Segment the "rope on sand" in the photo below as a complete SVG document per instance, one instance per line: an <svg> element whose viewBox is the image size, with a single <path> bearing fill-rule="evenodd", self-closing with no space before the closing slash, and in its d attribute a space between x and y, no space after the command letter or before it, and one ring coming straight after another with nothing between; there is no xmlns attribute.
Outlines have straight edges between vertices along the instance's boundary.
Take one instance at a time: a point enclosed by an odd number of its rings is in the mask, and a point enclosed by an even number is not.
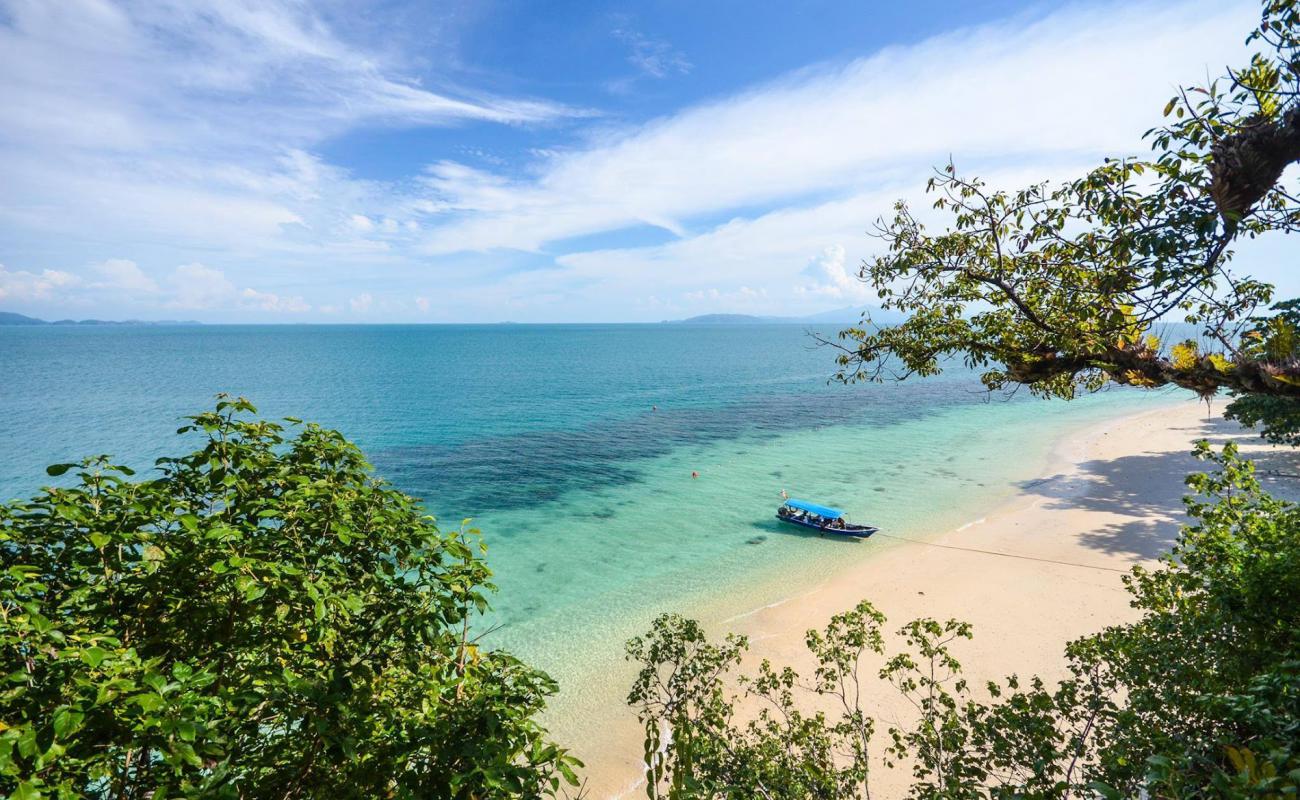
<svg viewBox="0 0 1300 800"><path fill-rule="evenodd" d="M943 549L954 550L1015 559L1034 561L1093 570L1120 573L1128 573L1130 569L1080 563L1025 555L943 544L908 538L882 532L878 532L872 535L886 537L894 540Z"/></svg>

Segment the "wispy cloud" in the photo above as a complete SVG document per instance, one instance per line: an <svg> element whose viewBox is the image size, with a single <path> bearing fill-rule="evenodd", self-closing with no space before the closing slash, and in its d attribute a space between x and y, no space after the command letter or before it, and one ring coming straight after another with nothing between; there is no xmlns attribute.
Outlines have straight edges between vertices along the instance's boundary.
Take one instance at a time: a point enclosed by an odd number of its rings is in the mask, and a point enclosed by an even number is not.
<svg viewBox="0 0 1300 800"><path fill-rule="evenodd" d="M483 171L443 164L432 184L442 209L464 212L461 218L442 224L425 242L431 252L508 247L533 251L562 238L646 224L676 232L701 217L773 203L804 203L820 195L859 190L905 174L916 177L951 154L965 164L1011 157L1024 164L1076 160L1081 155L1134 152L1179 78L1194 79L1210 64L1226 63L1240 49L1239 38L1224 31L1248 30L1254 13L1250 3L1077 7L1030 23L1023 19L939 37L910 47L896 47L846 65L820 67L626 131L603 134L588 147L550 159L535 179L515 183Z"/></svg>
<svg viewBox="0 0 1300 800"><path fill-rule="evenodd" d="M525 126L585 113L549 101L490 95L469 87L429 89L386 54L369 52L344 40L306 3L293 0L214 0L200 4L175 0L0 0L0 230L11 245L21 238L47 242L72 234L118 254L143 242L197 254L215 251L234 256L335 251L365 257L383 256L385 246L364 234L393 232L382 212L391 198L388 187L357 180L312 152L325 140L365 125L430 126L480 122ZM360 231L347 223L360 213L375 218L375 231Z"/></svg>
<svg viewBox="0 0 1300 800"><path fill-rule="evenodd" d="M675 75L684 75L689 73L693 66L686 56L666 40L653 38L628 27L618 27L613 30L612 35L630 49L626 60L642 75L653 78L664 78Z"/></svg>
<svg viewBox="0 0 1300 800"><path fill-rule="evenodd" d="M139 0L120 5L103 0L6 0L0 34L0 65L6 77L0 91L7 113L4 138L14 144L30 143L35 137L96 149L188 148L217 142L279 146L307 144L362 120L443 123L465 118L512 123L547 120L573 112L559 105L537 100L494 97L466 90L454 95L427 89L378 57L342 42L306 4L284 0L213 0L203 3Z"/></svg>

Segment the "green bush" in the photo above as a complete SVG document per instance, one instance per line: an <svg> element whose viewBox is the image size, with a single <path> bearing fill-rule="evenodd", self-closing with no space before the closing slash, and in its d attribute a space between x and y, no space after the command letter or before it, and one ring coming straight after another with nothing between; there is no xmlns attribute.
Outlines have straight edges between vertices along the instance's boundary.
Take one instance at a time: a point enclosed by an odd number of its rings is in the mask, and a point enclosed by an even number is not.
<svg viewBox="0 0 1300 800"><path fill-rule="evenodd" d="M571 781L574 760L550 742L534 718L556 687L551 679L503 652L479 649L471 636L470 619L485 608L489 574L473 531L441 532L412 499L374 478L360 451L336 432L290 420L297 434L260 419L247 401L221 398L213 411L197 415L179 433L205 440L195 453L158 460L159 476L142 480L103 457L49 468L53 476L75 469L77 483L0 509L0 797L121 798L488 798L544 795Z"/></svg>

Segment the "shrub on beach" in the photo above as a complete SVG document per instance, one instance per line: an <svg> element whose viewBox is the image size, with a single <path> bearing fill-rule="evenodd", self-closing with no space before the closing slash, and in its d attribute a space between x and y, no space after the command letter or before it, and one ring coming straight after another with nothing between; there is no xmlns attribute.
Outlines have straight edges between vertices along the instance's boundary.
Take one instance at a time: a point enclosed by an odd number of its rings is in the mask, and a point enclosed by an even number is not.
<svg viewBox="0 0 1300 800"><path fill-rule="evenodd" d="M648 635L629 643L628 654L643 667L629 698L646 728L649 795L653 798L868 798L872 767L906 765L912 770L911 797L1140 797L1293 797L1300 789L1300 604L1300 507L1264 493L1249 462L1238 458L1234 445L1215 455L1203 443L1198 454L1219 464L1217 472L1189 477L1188 513L1192 520L1157 570L1134 569L1124 580L1142 619L1078 640L1066 648L1071 677L1052 688L1037 679L987 683L984 699L975 697L963 677L953 646L972 632L960 621L917 620L899 630L907 649L887 654L883 615L865 602L806 638L818 666L810 680L764 662L754 676L740 676L738 685L764 703L757 719L738 723L737 696L727 690L729 671L738 665L746 645L742 638L710 643L696 623L676 616L660 617ZM887 744L873 751L875 728L863 660L882 662L876 676L905 695L916 710L914 723L889 727ZM818 702L801 702L800 686L809 689Z"/></svg>
<svg viewBox="0 0 1300 800"><path fill-rule="evenodd" d="M359 450L336 432L302 424L291 438L280 424L248 417L256 411L245 400L223 399L178 431L204 440L194 453L158 461L160 476L141 480L102 457L49 469L55 476L74 469L77 483L0 509L0 796L15 798L316 797L469 798L536 796L555 792L577 763L548 740L535 718L556 685L507 653L477 648L468 621L485 607L488 573L473 531L441 532L413 500L373 477Z"/></svg>

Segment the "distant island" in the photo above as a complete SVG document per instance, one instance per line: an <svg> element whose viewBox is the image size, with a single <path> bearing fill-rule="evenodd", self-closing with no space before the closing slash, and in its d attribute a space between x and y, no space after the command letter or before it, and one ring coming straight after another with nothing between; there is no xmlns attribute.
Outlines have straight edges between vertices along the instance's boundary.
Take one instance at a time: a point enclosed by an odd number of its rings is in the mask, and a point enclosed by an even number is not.
<svg viewBox="0 0 1300 800"><path fill-rule="evenodd" d="M201 325L202 323L191 320L159 320L155 321L135 320L112 321L93 319L76 320L68 319L53 321L44 320L12 312L6 312L0 311L0 326L44 326L49 325L72 326L136 325Z"/></svg>
<svg viewBox="0 0 1300 800"><path fill-rule="evenodd" d="M864 313L869 312L873 322L879 324L890 324L901 322L903 317L893 312L885 311L875 307L846 307L844 308L798 317L763 316L740 314L717 313L701 315L680 320L664 320L663 324L720 325L768 324L826 324L846 325L859 323Z"/></svg>

